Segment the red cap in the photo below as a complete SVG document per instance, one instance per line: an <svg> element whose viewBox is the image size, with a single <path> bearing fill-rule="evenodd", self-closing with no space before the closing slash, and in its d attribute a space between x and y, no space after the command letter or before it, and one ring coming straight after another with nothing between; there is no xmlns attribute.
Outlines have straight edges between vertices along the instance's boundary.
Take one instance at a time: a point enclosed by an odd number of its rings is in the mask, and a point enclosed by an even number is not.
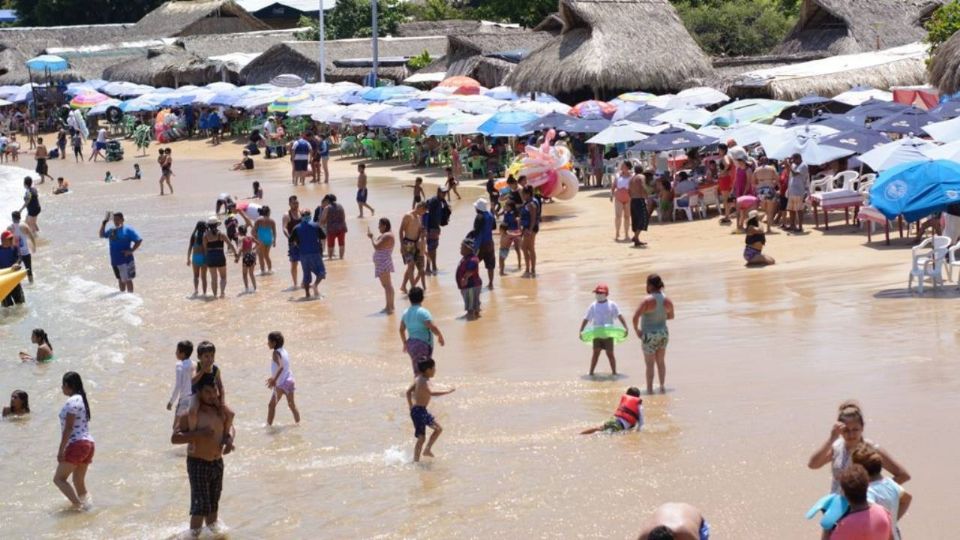
<svg viewBox="0 0 960 540"><path fill-rule="evenodd" d="M599 283L596 287L593 292L599 294L609 294L609 290L607 285L604 283Z"/></svg>
<svg viewBox="0 0 960 540"><path fill-rule="evenodd" d="M11 238L13 237L13 233L9 230L5 230L0 235L0 239L6 239Z"/></svg>

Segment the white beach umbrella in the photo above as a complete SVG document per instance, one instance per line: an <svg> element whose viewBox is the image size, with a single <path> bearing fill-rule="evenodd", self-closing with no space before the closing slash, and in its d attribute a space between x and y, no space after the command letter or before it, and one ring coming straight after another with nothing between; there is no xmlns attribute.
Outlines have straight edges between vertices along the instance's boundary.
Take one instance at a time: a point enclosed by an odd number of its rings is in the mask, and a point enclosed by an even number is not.
<svg viewBox="0 0 960 540"><path fill-rule="evenodd" d="M930 158L936 160L940 159L960 162L960 140L956 140L954 141L923 152Z"/></svg>
<svg viewBox="0 0 960 540"><path fill-rule="evenodd" d="M705 124L711 119L712 115L707 109L691 107L689 108L677 108L671 109L654 117L653 119L662 122L668 122L686 124L697 126Z"/></svg>
<svg viewBox="0 0 960 540"><path fill-rule="evenodd" d="M928 153L936 149L935 145L927 141L913 137L907 137L878 147L860 156L859 160L878 172L900 165L916 161L929 160Z"/></svg>
<svg viewBox="0 0 960 540"><path fill-rule="evenodd" d="M440 119L459 114L461 114L461 112L451 107L430 107L421 111L416 111L408 116L411 122L421 125L430 125Z"/></svg>
<svg viewBox="0 0 960 540"><path fill-rule="evenodd" d="M305 81L300 76L293 74L282 74L276 76L269 81L271 85L281 88L298 88L305 85Z"/></svg>
<svg viewBox="0 0 960 540"><path fill-rule="evenodd" d="M876 100L889 102L893 101L893 94L890 92L876 89L866 86L858 86L850 90L834 96L833 100L839 102L847 104L855 107L860 105L869 100Z"/></svg>
<svg viewBox="0 0 960 540"><path fill-rule="evenodd" d="M960 116L946 121L931 123L922 127L922 130L932 136L936 141L945 142L951 142L960 140Z"/></svg>
<svg viewBox="0 0 960 540"><path fill-rule="evenodd" d="M288 116L311 116L314 112L319 111L334 104L321 98L313 98L308 100L299 102L292 105L288 113Z"/></svg>
<svg viewBox="0 0 960 540"><path fill-rule="evenodd" d="M730 100L729 96L713 88L707 87L696 87L684 90L666 100L664 104L668 109L698 107L704 107L725 102ZM655 103L650 103L655 106L661 106Z"/></svg>
<svg viewBox="0 0 960 540"><path fill-rule="evenodd" d="M382 110L376 112L367 119L365 124L370 127L392 127L407 115L415 111L409 107L397 106L390 106Z"/></svg>
<svg viewBox="0 0 960 540"><path fill-rule="evenodd" d="M378 112L391 108L390 106L377 103L363 103L365 104L350 105L344 113L344 121L357 125L365 124L372 116Z"/></svg>
<svg viewBox="0 0 960 540"><path fill-rule="evenodd" d="M315 110L310 116L312 120L323 123L332 124L338 124L342 122L342 117L345 111L346 107L339 105L334 104Z"/></svg>
<svg viewBox="0 0 960 540"><path fill-rule="evenodd" d="M215 92L221 92L233 90L237 88L237 86L231 83L227 82L215 82L207 84L204 88L207 90Z"/></svg>
<svg viewBox="0 0 960 540"><path fill-rule="evenodd" d="M462 121L452 125L449 132L452 135L466 135L479 133L479 126L491 118L494 114L481 114L466 118Z"/></svg>
<svg viewBox="0 0 960 540"><path fill-rule="evenodd" d="M605 129L586 141L589 144L614 144L639 141L648 137L640 131L641 126L637 123L623 120L615 122Z"/></svg>
<svg viewBox="0 0 960 540"><path fill-rule="evenodd" d="M96 116L100 115L105 114L107 109L111 107L119 107L122 102L119 100L111 98L95 105L87 111L87 116Z"/></svg>
<svg viewBox="0 0 960 540"><path fill-rule="evenodd" d="M464 112L474 114L494 114L505 102L480 95L458 95L449 97L449 105Z"/></svg>
<svg viewBox="0 0 960 540"><path fill-rule="evenodd" d="M542 115L546 115L552 113L569 114L571 107L558 101L522 101L512 102L505 106L515 110L531 112Z"/></svg>
<svg viewBox="0 0 960 540"><path fill-rule="evenodd" d="M763 137L782 134L786 128L764 124L741 124L728 129L725 133L723 141L729 140L733 140L740 146L748 146L759 143Z"/></svg>
<svg viewBox="0 0 960 540"><path fill-rule="evenodd" d="M804 162L816 166L825 164L840 158L852 155L853 150L820 144L820 134L810 128L816 126L800 126L805 129L796 131L788 129L783 135L775 136L773 140L763 144L766 156L772 159L780 160L788 158L795 154L800 154Z"/></svg>
<svg viewBox="0 0 960 540"><path fill-rule="evenodd" d="M276 91L264 91L260 90L258 91L250 92L235 103L234 106L240 108L248 110L267 106L274 102L277 99L283 96L282 92Z"/></svg>

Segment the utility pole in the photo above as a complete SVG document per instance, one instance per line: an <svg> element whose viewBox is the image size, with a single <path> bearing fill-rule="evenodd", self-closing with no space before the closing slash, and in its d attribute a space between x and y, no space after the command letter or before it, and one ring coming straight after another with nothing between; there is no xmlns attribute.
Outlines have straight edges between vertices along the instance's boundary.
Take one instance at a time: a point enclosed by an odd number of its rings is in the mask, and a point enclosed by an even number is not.
<svg viewBox="0 0 960 540"><path fill-rule="evenodd" d="M319 10L319 79L321 83L325 82L325 36L324 9L323 0L318 0L320 5Z"/></svg>
<svg viewBox="0 0 960 540"><path fill-rule="evenodd" d="M378 64L378 0L371 0L372 22L372 56L373 60L372 65L371 84L372 88L377 86Z"/></svg>

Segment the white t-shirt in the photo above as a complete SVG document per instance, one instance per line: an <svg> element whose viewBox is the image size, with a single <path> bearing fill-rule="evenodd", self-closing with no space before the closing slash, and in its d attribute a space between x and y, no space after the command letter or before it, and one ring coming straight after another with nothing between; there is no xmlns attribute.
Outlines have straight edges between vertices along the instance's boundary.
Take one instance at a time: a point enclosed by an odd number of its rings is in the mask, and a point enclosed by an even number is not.
<svg viewBox="0 0 960 540"><path fill-rule="evenodd" d="M283 371L280 377L276 381L276 385L280 386L284 383L293 378L290 366L289 356L285 348L280 348L276 350L280 355L280 366L271 359L271 377L275 376L282 367Z"/></svg>
<svg viewBox="0 0 960 540"><path fill-rule="evenodd" d="M91 434L90 436L86 409L81 395L75 394L67 399L59 414L61 433L65 425L67 415L71 413L74 417L73 429L68 440L68 444L81 440L93 441Z"/></svg>
<svg viewBox="0 0 960 540"><path fill-rule="evenodd" d="M192 398L192 380L191 376L193 369L192 360L187 358L177 363L175 373L175 385L169 402L175 404Z"/></svg>
<svg viewBox="0 0 960 540"><path fill-rule="evenodd" d="M621 189L625 190L629 188L630 179L634 178L632 174L628 175L618 175L616 179L616 189L620 190Z"/></svg>
<svg viewBox="0 0 960 540"><path fill-rule="evenodd" d="M620 314L619 307L612 301L608 300L605 302L595 302L589 307L584 319L589 320L593 327L609 326L613 325L615 320Z"/></svg>
<svg viewBox="0 0 960 540"><path fill-rule="evenodd" d="M29 240L22 232L22 224L16 223L10 225L11 232L13 232L15 239L19 246L20 250L20 255L23 256L30 255Z"/></svg>
<svg viewBox="0 0 960 540"><path fill-rule="evenodd" d="M102 128L98 131L96 142L101 143L105 143L106 141L106 130Z"/></svg>
<svg viewBox="0 0 960 540"><path fill-rule="evenodd" d="M890 515L894 533L894 540L900 540L900 533L897 527L897 520L900 498L903 488L890 478L885 478L882 480L874 481L869 484L868 491L868 501L879 505L885 508Z"/></svg>

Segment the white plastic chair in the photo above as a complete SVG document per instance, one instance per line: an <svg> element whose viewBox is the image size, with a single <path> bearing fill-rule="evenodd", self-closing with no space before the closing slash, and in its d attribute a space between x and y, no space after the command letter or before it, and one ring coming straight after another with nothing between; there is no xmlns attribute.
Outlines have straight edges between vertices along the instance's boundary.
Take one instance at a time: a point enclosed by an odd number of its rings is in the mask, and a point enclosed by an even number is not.
<svg viewBox="0 0 960 540"><path fill-rule="evenodd" d="M702 190L700 197L700 207L701 217L706 217L707 215L709 206L715 206L719 215L721 211L721 204L719 198L717 185L712 187Z"/></svg>
<svg viewBox="0 0 960 540"><path fill-rule="evenodd" d="M833 181L836 176L830 175L825 175L821 176L819 175L810 182L809 193L812 194L818 191L818 190L825 193L833 190Z"/></svg>
<svg viewBox="0 0 960 540"><path fill-rule="evenodd" d="M948 255L946 265L946 271L948 280L953 282L953 268L960 268L960 262L957 258L957 252L960 251L960 243L958 243L948 249ZM958 282L958 289L960 289L960 282ZM958 274L958 280L960 280L960 274Z"/></svg>
<svg viewBox="0 0 960 540"><path fill-rule="evenodd" d="M673 202L673 215L675 220L678 212L682 213L686 216L688 221L693 221L693 212L696 211L702 219L704 216L703 210L701 206L699 193L695 192L692 192L676 197ZM677 203L681 201L686 201L689 203L685 206L681 206Z"/></svg>
<svg viewBox="0 0 960 540"><path fill-rule="evenodd" d="M942 286L950 239L944 236L935 236L926 239L918 245L912 248L912 264L908 282L908 292L912 291L913 280L917 279L918 292L922 295L925 281L929 279L935 288Z"/></svg>
<svg viewBox="0 0 960 540"><path fill-rule="evenodd" d="M868 194L870 188L875 181L877 175L873 173L862 174L857 182L857 190L862 194Z"/></svg>
<svg viewBox="0 0 960 540"><path fill-rule="evenodd" d="M833 177L833 188L837 190L837 184L840 184L839 189L845 191L854 191L856 182L860 175L857 171L848 170L839 173Z"/></svg>

